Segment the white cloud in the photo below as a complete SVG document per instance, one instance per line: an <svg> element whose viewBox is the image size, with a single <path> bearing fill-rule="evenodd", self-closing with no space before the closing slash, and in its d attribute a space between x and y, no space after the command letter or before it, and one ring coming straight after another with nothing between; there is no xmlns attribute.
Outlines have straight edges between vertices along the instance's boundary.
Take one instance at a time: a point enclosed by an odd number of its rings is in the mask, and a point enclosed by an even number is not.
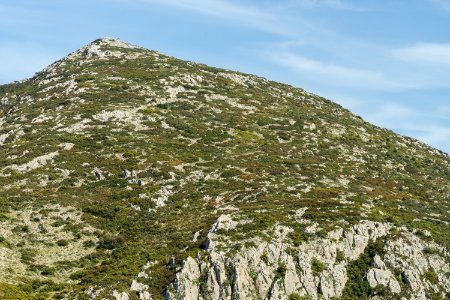
<svg viewBox="0 0 450 300"><path fill-rule="evenodd" d="M450 143L449 145L450 137L450 128L430 123L424 123L419 121L415 123L409 122L411 123L402 124L398 128L405 132L409 132L413 133L414 137L422 141L431 146L444 151L450 154Z"/></svg>
<svg viewBox="0 0 450 300"><path fill-rule="evenodd" d="M413 106L404 105L391 102L393 103L382 103L378 105L372 104L366 108L365 119L370 122L379 126L391 129L399 133L414 137L432 146L447 152L450 153L450 128L444 124L440 123L437 119L433 118L433 114L429 112L425 113L420 112Z"/></svg>
<svg viewBox="0 0 450 300"><path fill-rule="evenodd" d="M223 19L232 20L268 32L283 36L289 36L294 34L291 28L274 13L269 9L266 10L260 7L241 4L237 4L233 2L224 0L139 0L142 2L150 4L154 4L173 7L193 11L206 15Z"/></svg>
<svg viewBox="0 0 450 300"><path fill-rule="evenodd" d="M206 14L216 16L220 16L233 14L239 16L252 16L258 18L270 18L270 16L263 12L258 9L235 4L231 2L220 0L143 0L146 2L178 7L181 8L197 11Z"/></svg>
<svg viewBox="0 0 450 300"><path fill-rule="evenodd" d="M191 11L218 18L236 21L242 24L284 37L298 37L303 28L307 28L310 30L316 30L316 25L305 19L301 19L297 18L293 19L289 19L289 11L294 9L303 8L315 8L320 9L324 7L339 10L365 11L369 9L356 2L345 0L291 0L277 1L250 5L239 1L221 0L139 0L140 2L172 7Z"/></svg>
<svg viewBox="0 0 450 300"><path fill-rule="evenodd" d="M378 105L374 105L375 110L367 115L367 120L373 123L377 124L381 124L386 127L394 128L403 126L399 126L399 122L404 122L410 120L414 117L417 117L417 115L410 107L396 103L385 103Z"/></svg>
<svg viewBox="0 0 450 300"><path fill-rule="evenodd" d="M370 70L348 67L312 59L289 52L281 52L277 53L270 53L269 55L273 61L274 61L285 67L288 67L299 73L310 77L319 75L320 76L319 80L333 85L334 84L344 85L348 87L352 87L376 90L400 90L412 88L412 86L395 80L387 79L382 73Z"/></svg>
<svg viewBox="0 0 450 300"><path fill-rule="evenodd" d="M367 6L357 2L346 0L302 0L298 1L293 1L293 3L299 4L308 7L325 7L338 10L360 11L364 11L371 10L371 8Z"/></svg>
<svg viewBox="0 0 450 300"><path fill-rule="evenodd" d="M443 65L441 64L450 65L450 44L421 43L407 47L402 48L393 50L393 54L395 58L402 60L417 62L422 62Z"/></svg>
<svg viewBox="0 0 450 300"><path fill-rule="evenodd" d="M423 140L427 143L438 148L450 153L450 147L449 143L450 139L450 128L446 127L443 127L435 125L430 125L428 124L420 128L424 133L418 137Z"/></svg>

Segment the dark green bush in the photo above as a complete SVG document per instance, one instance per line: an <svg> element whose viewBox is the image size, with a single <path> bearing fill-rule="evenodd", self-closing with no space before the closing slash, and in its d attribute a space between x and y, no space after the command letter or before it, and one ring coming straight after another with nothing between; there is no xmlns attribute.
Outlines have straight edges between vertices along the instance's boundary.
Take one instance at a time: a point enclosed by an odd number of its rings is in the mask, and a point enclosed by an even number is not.
<svg viewBox="0 0 450 300"><path fill-rule="evenodd" d="M100 249L105 249L110 250L114 249L123 245L124 241L123 237L119 236L113 236L108 235L101 237L97 247Z"/></svg>
<svg viewBox="0 0 450 300"><path fill-rule="evenodd" d="M301 296L297 293L291 293L289 296L289 300L302 300Z"/></svg>
<svg viewBox="0 0 450 300"><path fill-rule="evenodd" d="M41 267L41 275L47 276L52 275L54 275L54 269L46 266L45 265L42 269Z"/></svg>
<svg viewBox="0 0 450 300"><path fill-rule="evenodd" d="M67 246L68 245L68 241L64 239L61 239L57 241L57 245L61 247Z"/></svg>

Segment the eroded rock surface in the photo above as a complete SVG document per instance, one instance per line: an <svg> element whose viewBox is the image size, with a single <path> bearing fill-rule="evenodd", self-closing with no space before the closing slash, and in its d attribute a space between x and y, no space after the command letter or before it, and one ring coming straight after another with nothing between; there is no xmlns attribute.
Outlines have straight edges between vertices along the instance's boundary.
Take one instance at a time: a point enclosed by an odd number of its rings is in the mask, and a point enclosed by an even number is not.
<svg viewBox="0 0 450 300"><path fill-rule="evenodd" d="M396 228L396 236L392 236L393 224L386 223L363 221L344 230L340 228L329 232L326 238L319 238L304 243L294 248L285 238L292 229L276 225L271 242L256 238L252 240L255 246L243 247L235 254L222 250L224 245L217 241L219 228L226 231L232 229L238 224L228 215L222 215L215 224L208 235L209 248L199 254L196 259L189 257L166 294L166 299L287 299L291 295L296 294L314 299L332 299L341 297L348 281L347 270L349 263L357 259L366 251L369 244L381 239L385 239L383 258L377 254L372 257L371 266L365 276L371 288L385 287L391 294L402 294L409 299L426 299L425 291L430 289L443 295L449 291L448 264L449 253L443 248L431 242L423 241L405 228ZM423 277L426 271L437 274L437 280L432 283ZM425 250L431 245L437 251L431 255ZM401 273L397 278L393 272ZM318 268L315 264L323 266Z"/></svg>

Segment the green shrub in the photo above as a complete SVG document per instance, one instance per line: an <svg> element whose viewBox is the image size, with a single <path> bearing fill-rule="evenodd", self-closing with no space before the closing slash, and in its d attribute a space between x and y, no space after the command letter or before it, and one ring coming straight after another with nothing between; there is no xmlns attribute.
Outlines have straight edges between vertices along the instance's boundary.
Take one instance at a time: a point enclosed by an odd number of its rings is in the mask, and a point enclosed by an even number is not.
<svg viewBox="0 0 450 300"><path fill-rule="evenodd" d="M433 247L425 247L424 250L423 250L425 254L433 255L434 254L439 254L439 250L437 248Z"/></svg>
<svg viewBox="0 0 450 300"><path fill-rule="evenodd" d="M5 300L26 300L31 299L30 295L23 291L18 287L13 285L4 283L0 283L0 299Z"/></svg>
<svg viewBox="0 0 450 300"><path fill-rule="evenodd" d="M337 263L341 262L345 260L345 257L344 252L338 249L336 253L336 262L339 262Z"/></svg>
<svg viewBox="0 0 450 300"><path fill-rule="evenodd" d="M61 239L57 241L57 245L61 247L67 246L68 245L68 241L64 239Z"/></svg>
<svg viewBox="0 0 450 300"><path fill-rule="evenodd" d="M374 295L379 291L371 288L367 280L366 275L370 267L372 260L375 255L384 255L384 239L379 239L374 242L370 242L363 253L355 260L350 262L347 267L347 272L348 280L345 286L342 296L343 299L367 299Z"/></svg>
<svg viewBox="0 0 450 300"><path fill-rule="evenodd" d="M30 264L33 263L35 259L36 253L33 249L27 248L23 248L20 250L21 256L21 261L26 264Z"/></svg>
<svg viewBox="0 0 450 300"><path fill-rule="evenodd" d="M91 240L87 240L83 242L83 247L86 248L90 248L95 246L95 242L94 242Z"/></svg>
<svg viewBox="0 0 450 300"><path fill-rule="evenodd" d="M20 225L15 227L11 230L15 233L21 233L19 232L28 233L29 231L29 226L27 225Z"/></svg>
<svg viewBox="0 0 450 300"><path fill-rule="evenodd" d="M125 151L126 152L122 155L127 158L132 158L138 156L139 152L138 154L138 151L134 150L130 150L132 149Z"/></svg>
<svg viewBox="0 0 450 300"><path fill-rule="evenodd" d="M223 171L221 175L221 177L225 178L229 178L237 176L241 174L241 172L239 170L235 169L228 169L224 171Z"/></svg>
<svg viewBox="0 0 450 300"><path fill-rule="evenodd" d="M423 278L424 278L430 282L430 283L434 284L438 284L438 277L436 273L432 270L431 269L425 272L424 271Z"/></svg>
<svg viewBox="0 0 450 300"><path fill-rule="evenodd" d="M124 239L120 236L115 236L105 235L107 236L103 236L100 240L98 246L99 249L104 249L111 250L116 248L120 246L124 243Z"/></svg>
<svg viewBox="0 0 450 300"><path fill-rule="evenodd" d="M284 263L280 263L276 271L275 280L279 279L284 278L286 273L287 269L286 265Z"/></svg>
<svg viewBox="0 0 450 300"><path fill-rule="evenodd" d="M299 230L294 230L288 234L288 236L292 241L293 245L297 247L301 245L304 242L308 241L309 238L308 235L303 232Z"/></svg>
<svg viewBox="0 0 450 300"><path fill-rule="evenodd" d="M289 296L289 300L302 300L301 296L297 293L291 293Z"/></svg>
<svg viewBox="0 0 450 300"><path fill-rule="evenodd" d="M82 271L78 271L73 273L68 277L73 280L78 280L84 277L85 275L86 277L86 272L81 270Z"/></svg>
<svg viewBox="0 0 450 300"><path fill-rule="evenodd" d="M311 264L311 269L313 273L314 276L319 276L321 272L325 270L326 269L326 265L322 262L315 258L313 258Z"/></svg>
<svg viewBox="0 0 450 300"><path fill-rule="evenodd" d="M149 106L151 107L146 107L146 108L141 110L142 113L148 115L150 115L156 113L158 111L155 107Z"/></svg>
<svg viewBox="0 0 450 300"><path fill-rule="evenodd" d="M47 266L44 266L41 270L41 275L47 276L52 275L54 275L54 269Z"/></svg>

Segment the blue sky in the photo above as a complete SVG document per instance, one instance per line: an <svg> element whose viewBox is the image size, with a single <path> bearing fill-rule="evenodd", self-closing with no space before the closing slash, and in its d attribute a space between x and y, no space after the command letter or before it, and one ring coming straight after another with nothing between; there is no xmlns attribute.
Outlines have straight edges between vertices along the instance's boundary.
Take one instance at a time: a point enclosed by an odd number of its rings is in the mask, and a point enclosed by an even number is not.
<svg viewBox="0 0 450 300"><path fill-rule="evenodd" d="M393 0L389 1L315 0L119 0L0 0L0 84L29 77L49 64L96 38L107 36L118 37L128 42L185 59L234 70L255 74L301 87L339 103L372 123L421 140L450 154L450 0Z"/></svg>

